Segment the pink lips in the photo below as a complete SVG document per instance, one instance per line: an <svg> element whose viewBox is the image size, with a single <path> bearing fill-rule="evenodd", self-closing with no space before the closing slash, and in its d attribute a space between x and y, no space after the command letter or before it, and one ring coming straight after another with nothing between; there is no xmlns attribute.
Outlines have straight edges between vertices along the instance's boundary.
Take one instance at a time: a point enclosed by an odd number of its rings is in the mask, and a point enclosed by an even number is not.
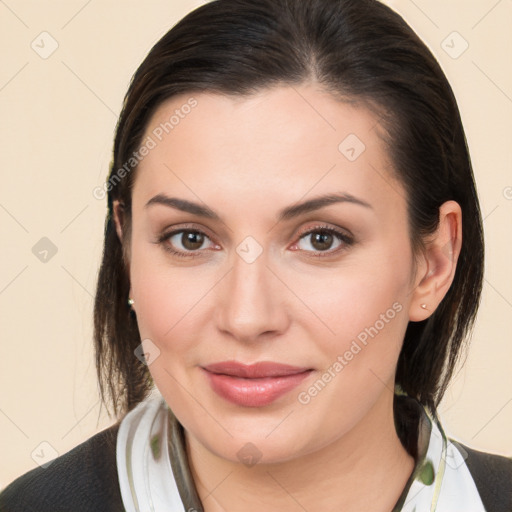
<svg viewBox="0 0 512 512"><path fill-rule="evenodd" d="M226 361L202 367L205 372L214 391L223 398L239 406L254 407L261 407L271 403L300 384L311 372L312 368L298 367L271 362L261 362L250 365L246 365L235 361Z"/></svg>

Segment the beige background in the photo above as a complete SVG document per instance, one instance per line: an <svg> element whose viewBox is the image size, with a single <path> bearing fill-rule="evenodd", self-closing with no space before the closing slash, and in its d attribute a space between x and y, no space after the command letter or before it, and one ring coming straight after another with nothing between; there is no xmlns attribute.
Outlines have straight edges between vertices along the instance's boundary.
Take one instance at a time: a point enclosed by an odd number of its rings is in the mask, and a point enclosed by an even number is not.
<svg viewBox="0 0 512 512"><path fill-rule="evenodd" d="M114 126L130 77L150 48L177 20L202 2L189 0L154 0L146 2L103 0L44 1L0 0L0 120L1 161L0 222L1 247L0 298L2 354L0 365L0 488L47 457L64 453L114 421L100 412L92 349L92 306L96 275L100 258L106 202L95 199L91 191L105 180L110 159ZM512 0L389 0L389 4L401 13L435 53L452 84L458 98L472 155L485 223L487 250L486 280L481 310L466 367L458 374L441 407L441 417L448 434L474 447L512 456L512 342L510 332L512 313L511 227L512 211L512 74L510 69ZM51 240L58 252L43 263L31 250L43 236ZM45 59L39 55L49 51L56 40L58 49Z"/></svg>

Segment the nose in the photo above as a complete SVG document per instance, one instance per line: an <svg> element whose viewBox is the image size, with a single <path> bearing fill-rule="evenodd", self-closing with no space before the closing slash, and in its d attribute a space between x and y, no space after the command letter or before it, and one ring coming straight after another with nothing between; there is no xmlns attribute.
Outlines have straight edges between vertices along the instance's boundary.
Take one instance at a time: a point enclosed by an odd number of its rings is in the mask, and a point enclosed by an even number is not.
<svg viewBox="0 0 512 512"><path fill-rule="evenodd" d="M250 342L272 338L286 331L290 321L285 304L286 299L283 286L269 268L267 259L263 253L257 260L249 264L236 254L232 269L223 280L216 312L216 322L219 330L230 335L239 341Z"/></svg>

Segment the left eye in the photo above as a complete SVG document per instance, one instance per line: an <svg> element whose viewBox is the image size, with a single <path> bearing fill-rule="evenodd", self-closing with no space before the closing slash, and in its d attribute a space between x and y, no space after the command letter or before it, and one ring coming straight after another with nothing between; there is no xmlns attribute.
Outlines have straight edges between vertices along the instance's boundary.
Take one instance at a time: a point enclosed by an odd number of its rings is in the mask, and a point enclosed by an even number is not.
<svg viewBox="0 0 512 512"><path fill-rule="evenodd" d="M302 250L310 251L325 252L331 250L335 250L340 247L344 243L349 243L348 237L331 229L317 229L302 235L297 244L297 247Z"/></svg>
<svg viewBox="0 0 512 512"><path fill-rule="evenodd" d="M184 230L173 233L168 239L173 246L180 250L184 252L191 251L195 251L200 249L204 249L203 245L209 241L209 238L205 234L198 231Z"/></svg>

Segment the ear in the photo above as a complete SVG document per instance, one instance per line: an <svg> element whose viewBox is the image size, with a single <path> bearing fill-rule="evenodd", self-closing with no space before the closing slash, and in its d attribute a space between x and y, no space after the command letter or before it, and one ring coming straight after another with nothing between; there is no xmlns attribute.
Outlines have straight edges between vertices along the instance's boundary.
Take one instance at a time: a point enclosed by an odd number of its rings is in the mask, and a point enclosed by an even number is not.
<svg viewBox="0 0 512 512"><path fill-rule="evenodd" d="M431 316L448 291L454 279L457 262L460 252L462 241L462 214L460 206L457 202L451 200L444 203L439 209L439 226L434 235L428 240L424 254L418 267L418 272L416 276L416 286L412 293L412 298L409 309L409 320L414 321L421 321Z"/></svg>

